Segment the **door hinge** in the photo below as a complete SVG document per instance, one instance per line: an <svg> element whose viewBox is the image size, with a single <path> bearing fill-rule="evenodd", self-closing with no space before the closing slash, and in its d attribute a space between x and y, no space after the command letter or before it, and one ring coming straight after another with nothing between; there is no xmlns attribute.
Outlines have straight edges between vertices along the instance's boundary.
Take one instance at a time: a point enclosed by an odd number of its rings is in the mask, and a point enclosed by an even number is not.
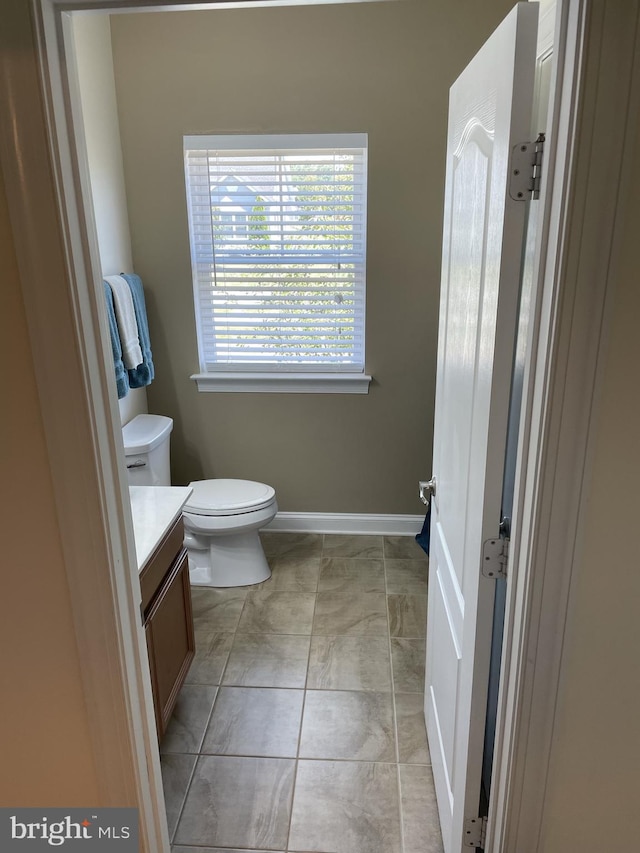
<svg viewBox="0 0 640 853"><path fill-rule="evenodd" d="M544 151L545 133L540 133L534 142L521 142L513 147L510 166L509 194L511 198L518 201L525 201L539 198L540 192L542 161Z"/></svg>
<svg viewBox="0 0 640 853"><path fill-rule="evenodd" d="M480 848L484 848L486 840L487 816L480 818L469 818L465 820L464 827L463 846Z"/></svg>
<svg viewBox="0 0 640 853"><path fill-rule="evenodd" d="M506 578L507 574L507 567L509 552L509 539L505 538L488 539L483 543L482 556L482 575L490 579Z"/></svg>

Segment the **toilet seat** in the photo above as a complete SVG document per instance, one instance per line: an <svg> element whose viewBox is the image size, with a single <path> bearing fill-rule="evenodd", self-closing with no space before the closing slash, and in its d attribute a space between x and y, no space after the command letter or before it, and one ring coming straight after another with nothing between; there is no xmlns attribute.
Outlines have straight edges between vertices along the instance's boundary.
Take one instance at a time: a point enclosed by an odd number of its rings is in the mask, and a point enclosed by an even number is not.
<svg viewBox="0 0 640 853"><path fill-rule="evenodd" d="M275 491L272 487L265 484L253 481L234 479L211 479L190 482L190 487L194 490L183 508L183 512L193 515L212 517L237 515L256 512L271 506L275 499Z"/></svg>

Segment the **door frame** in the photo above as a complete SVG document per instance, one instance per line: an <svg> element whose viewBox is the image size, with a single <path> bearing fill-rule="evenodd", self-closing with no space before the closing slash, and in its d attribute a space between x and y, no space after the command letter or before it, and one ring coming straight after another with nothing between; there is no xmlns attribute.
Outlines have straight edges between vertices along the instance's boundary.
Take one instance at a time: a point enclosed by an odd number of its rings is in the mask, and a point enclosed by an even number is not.
<svg viewBox="0 0 640 853"><path fill-rule="evenodd" d="M544 157L537 254L537 285L524 387L511 540L518 544L509 557L509 580L492 790L487 831L487 851L530 853L545 848L541 834L545 813L546 784L552 755L556 707L562 699L562 663L564 636L570 614L571 583L582 557L586 505L591 489L591 461L600 408L601 377L607 353L609 322L615 288L617 251L625 209L624 175L634 154L636 117L640 106L640 83L633 59L640 46L640 3L610 4L596 0L558 0L554 41L555 56L549 120L550 134Z"/></svg>
<svg viewBox="0 0 640 853"><path fill-rule="evenodd" d="M71 11L214 7L216 2L193 4L170 0L14 0L0 39L7 46L0 69L0 127L12 129L0 135L0 153L27 315L72 605L82 678L103 805L136 805L140 808L141 850L155 853L169 849L147 660L139 613L139 592L116 393L106 368L108 339L97 297L101 276L89 198L87 165L69 116L74 93L64 83L65 54L63 39ZM579 558L584 502L589 486L590 446L599 403L597 391L613 279L622 169L629 155L630 131L625 116L631 97L638 108L638 87L633 88L633 42L640 2L607 5L601 0L559 0L556 36L557 88L543 180L544 225L539 236L539 277L524 398L513 525L519 548L511 554L494 777L486 850L536 851L561 673L562 644L573 567Z"/></svg>

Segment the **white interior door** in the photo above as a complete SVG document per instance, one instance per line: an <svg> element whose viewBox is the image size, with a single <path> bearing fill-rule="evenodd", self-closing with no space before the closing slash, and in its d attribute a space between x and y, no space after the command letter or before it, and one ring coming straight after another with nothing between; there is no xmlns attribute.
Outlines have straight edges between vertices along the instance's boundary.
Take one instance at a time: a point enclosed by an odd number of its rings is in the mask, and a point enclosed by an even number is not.
<svg viewBox="0 0 640 853"><path fill-rule="evenodd" d="M509 162L513 146L530 138L538 8L536 3L519 3L495 32L451 88L448 137L433 465L436 488L432 503L425 701L425 711L445 852L459 853L467 842L465 820L478 817L495 581L481 575L483 541L498 537L514 345L515 341L526 202L511 199L508 192Z"/></svg>

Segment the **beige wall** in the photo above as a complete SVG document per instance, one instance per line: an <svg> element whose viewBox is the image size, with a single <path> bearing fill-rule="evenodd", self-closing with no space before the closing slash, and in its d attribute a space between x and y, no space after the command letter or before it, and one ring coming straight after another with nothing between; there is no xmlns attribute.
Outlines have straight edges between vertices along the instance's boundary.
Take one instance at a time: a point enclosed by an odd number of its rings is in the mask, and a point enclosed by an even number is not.
<svg viewBox="0 0 640 853"><path fill-rule="evenodd" d="M116 100L109 15L74 15L72 22L82 119L90 177L93 211L103 276L133 271L133 267ZM119 403L121 422L126 423L137 414L147 411L146 389L132 389Z"/></svg>
<svg viewBox="0 0 640 853"><path fill-rule="evenodd" d="M0 255L2 266L0 294L0 353L4 369L3 394L5 402L0 420L0 446L2 450L2 578L3 587L0 599L0 721L0 806L78 806L100 802L90 742L67 584L38 398L5 195L3 174L0 170Z"/></svg>
<svg viewBox="0 0 640 853"><path fill-rule="evenodd" d="M637 849L640 749L640 542L638 535L640 464L640 396L638 374L640 367L640 337L638 330L640 303L638 235L640 231L640 133L633 168L627 187L632 205L626 219L605 371L602 380L602 407L597 416L591 494L585 517L582 556L574 572L562 668L562 680L540 850L549 853L628 851Z"/></svg>
<svg viewBox="0 0 640 853"><path fill-rule="evenodd" d="M172 440L174 482L213 476L236 476L265 481L275 486L282 511L421 513L416 496L418 479L430 474L448 87L512 5L512 0L494 0L490 3L408 0L404 2L112 16L112 31L117 94L135 267L150 290L149 309L157 378L148 391L149 410L170 415L177 421ZM368 396L199 393L189 376L198 370L182 159L182 134L225 132L318 132L363 131L369 133L369 217L367 321L367 369L375 377Z"/></svg>

